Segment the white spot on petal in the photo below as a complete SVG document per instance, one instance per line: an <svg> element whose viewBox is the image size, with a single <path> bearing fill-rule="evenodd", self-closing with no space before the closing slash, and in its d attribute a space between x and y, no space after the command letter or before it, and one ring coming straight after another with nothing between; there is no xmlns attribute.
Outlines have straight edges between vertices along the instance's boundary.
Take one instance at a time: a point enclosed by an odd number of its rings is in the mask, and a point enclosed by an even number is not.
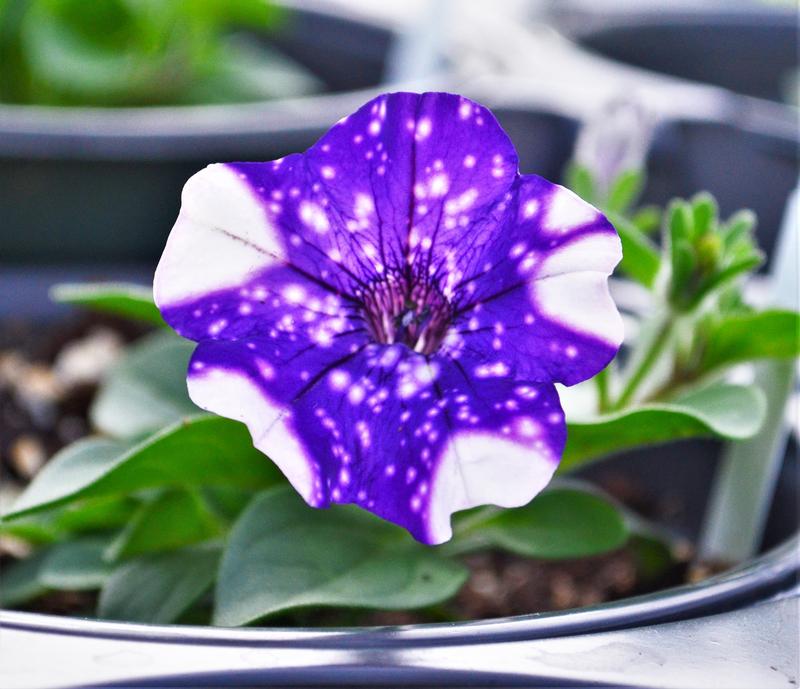
<svg viewBox="0 0 800 689"><path fill-rule="evenodd" d="M342 390L346 388L350 381L350 376L345 370L335 369L329 375L330 386L335 390Z"/></svg>
<svg viewBox="0 0 800 689"><path fill-rule="evenodd" d="M301 220L307 225L319 233L325 233L331 228L326 214L322 208L316 204L308 201L302 201L299 207L299 215Z"/></svg>

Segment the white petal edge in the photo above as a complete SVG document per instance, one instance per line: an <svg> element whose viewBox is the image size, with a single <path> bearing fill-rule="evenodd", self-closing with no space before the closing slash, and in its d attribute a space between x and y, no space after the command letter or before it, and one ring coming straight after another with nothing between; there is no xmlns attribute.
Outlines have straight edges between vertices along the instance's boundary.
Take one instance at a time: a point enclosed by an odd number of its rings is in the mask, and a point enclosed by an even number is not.
<svg viewBox="0 0 800 689"><path fill-rule="evenodd" d="M598 338L612 346L617 347L622 343L624 335L623 321L610 294L607 275L603 272L587 271L561 274L535 280L531 285L531 294L539 312L549 319L573 331Z"/></svg>
<svg viewBox="0 0 800 689"><path fill-rule="evenodd" d="M603 231L584 235L567 243L545 255L544 259L538 267L535 280L574 272L593 271L599 272L609 276L622 258L622 250L620 238L612 231Z"/></svg>
<svg viewBox="0 0 800 689"><path fill-rule="evenodd" d="M486 504L509 508L525 505L548 485L557 467L557 462L544 446L540 451L528 444L518 443L491 433L463 432L454 436L444 449L433 479L429 507L428 535L432 545L443 543L452 537L451 515L455 512Z"/></svg>
<svg viewBox="0 0 800 689"><path fill-rule="evenodd" d="M555 234L565 234L596 220L600 215L599 211L571 191L559 185L553 185L555 188L547 202L547 206L542 227L546 231Z"/></svg>
<svg viewBox="0 0 800 689"><path fill-rule="evenodd" d="M203 409L244 423L248 427L255 447L268 456L278 467L295 489L309 505L316 505L314 493L315 473L305 451L287 422L287 411L271 403L262 392L246 375L225 369L208 367L201 372L191 372L187 381L189 395L193 402Z"/></svg>
<svg viewBox="0 0 800 689"><path fill-rule="evenodd" d="M246 181L233 169L223 164L213 164L193 175L184 186L180 213L171 231L154 277L154 298L157 305L162 308L221 289L238 285L251 279L259 271L277 261L283 252L278 232L269 221L264 208Z"/></svg>

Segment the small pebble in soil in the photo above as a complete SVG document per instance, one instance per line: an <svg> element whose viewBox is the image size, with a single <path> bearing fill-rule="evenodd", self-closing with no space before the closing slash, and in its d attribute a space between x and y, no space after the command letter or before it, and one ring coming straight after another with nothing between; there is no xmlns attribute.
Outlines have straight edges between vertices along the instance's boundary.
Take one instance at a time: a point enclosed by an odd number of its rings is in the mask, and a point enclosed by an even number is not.
<svg viewBox="0 0 800 689"><path fill-rule="evenodd" d="M18 474L20 476L25 479L32 479L38 472L44 464L47 458L46 450L40 440L32 434L22 434L13 441L9 449L9 456L11 464Z"/></svg>
<svg viewBox="0 0 800 689"><path fill-rule="evenodd" d="M53 365L53 371L60 384L68 389L80 385L95 385L116 362L122 354L124 346L122 338L116 333L108 328L99 327L92 330L83 338L70 342L64 346L58 354Z"/></svg>

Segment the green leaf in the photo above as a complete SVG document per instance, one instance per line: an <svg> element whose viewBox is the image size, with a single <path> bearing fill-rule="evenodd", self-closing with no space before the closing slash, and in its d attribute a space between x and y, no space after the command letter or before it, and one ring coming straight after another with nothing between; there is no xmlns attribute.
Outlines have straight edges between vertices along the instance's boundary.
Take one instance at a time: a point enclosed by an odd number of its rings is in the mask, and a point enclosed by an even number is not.
<svg viewBox="0 0 800 689"><path fill-rule="evenodd" d="M709 436L735 440L749 438L757 432L763 422L765 411L764 394L756 388L736 385L719 384L689 393L668 403L648 404L600 417L590 421L569 423L567 443L559 470L561 473L572 471L589 462L610 454L631 448L700 436Z"/></svg>
<svg viewBox="0 0 800 689"><path fill-rule="evenodd" d="M611 185L605 207L608 211L613 212L623 213L629 209L641 192L644 182L644 173L640 170L628 170L619 174Z"/></svg>
<svg viewBox="0 0 800 689"><path fill-rule="evenodd" d="M612 212L608 214L608 218L618 232L621 240L623 257L619 265L619 269L631 278L650 289L654 286L661 262L659 251L655 244L628 220L621 215Z"/></svg>
<svg viewBox="0 0 800 689"><path fill-rule="evenodd" d="M701 192L692 198L692 207L693 223L696 235L701 236L713 230L716 224L718 209L716 201L712 195L707 192Z"/></svg>
<svg viewBox="0 0 800 689"><path fill-rule="evenodd" d="M111 570L110 565L104 561L103 554L109 543L108 537L86 537L58 543L51 547L39 570L39 583L47 589L66 590L85 590L98 589L103 585Z"/></svg>
<svg viewBox="0 0 800 689"><path fill-rule="evenodd" d="M66 283L55 285L50 292L51 299L59 303L65 303L161 326L166 325L153 301L152 288L128 283Z"/></svg>
<svg viewBox="0 0 800 689"><path fill-rule="evenodd" d="M13 537L34 545L45 545L57 541L61 535L60 532L53 528L49 521L39 518L38 514L31 517L10 522L6 521L0 521L0 535Z"/></svg>
<svg viewBox="0 0 800 689"><path fill-rule="evenodd" d="M595 186L592 173L586 166L577 163L573 161L568 166L565 172L565 183L567 187L584 200L589 203L593 203L595 198Z"/></svg>
<svg viewBox="0 0 800 689"><path fill-rule="evenodd" d="M458 563L444 558L434 550L414 541L401 529L355 507L336 506L328 510L317 510L306 505L290 488L278 487L258 495L233 527L222 561L216 591L215 624L230 626L243 625L279 611L312 605L394 609L410 609L434 604L455 594L467 577L466 569Z"/></svg>
<svg viewBox="0 0 800 689"><path fill-rule="evenodd" d="M3 563L0 587L0 606L6 608L16 606L38 597L47 592L47 588L40 581L39 574L42 566L49 554L49 549L45 548L37 551L25 559L14 561L9 564Z"/></svg>
<svg viewBox="0 0 800 689"><path fill-rule="evenodd" d="M724 246L726 250L730 250L737 245L743 242L752 243L751 234L756 226L757 220L755 213L748 209L744 209L737 212L729 218L725 226L722 231Z"/></svg>
<svg viewBox="0 0 800 689"><path fill-rule="evenodd" d="M656 206L647 206L638 210L631 216L630 221L643 233L649 235L661 226L662 216L662 212L660 208Z"/></svg>
<svg viewBox="0 0 800 689"><path fill-rule="evenodd" d="M155 624L166 624L174 621L210 588L216 575L220 553L219 547L210 545L185 548L181 550L139 557L116 567L101 590L98 606L100 618Z"/></svg>
<svg viewBox="0 0 800 689"><path fill-rule="evenodd" d="M113 496L107 497L93 498L65 505L57 509L52 517L54 525L62 532L69 533L81 533L118 528L126 524L138 506L138 501L126 496Z"/></svg>
<svg viewBox="0 0 800 689"><path fill-rule="evenodd" d="M123 559L150 552L172 550L220 536L223 530L221 521L210 511L196 493L183 490L171 490L160 494L144 505L112 543L106 552L106 557L111 560Z"/></svg>
<svg viewBox="0 0 800 689"><path fill-rule="evenodd" d="M281 476L275 465L253 447L250 436L244 425L221 417L203 415L179 422L137 444L93 438L77 442L58 453L43 469L18 499L4 519L11 519L71 501L92 497L126 495L149 488L219 485L255 489L273 485Z"/></svg>
<svg viewBox="0 0 800 689"><path fill-rule="evenodd" d="M189 399L186 384L186 374L194 343L184 340L169 332L158 332L144 338L129 349L127 355L111 372L101 387L90 411L91 420L100 431L115 437L131 437L160 428L190 414L196 414L199 410Z"/></svg>
<svg viewBox="0 0 800 689"><path fill-rule="evenodd" d="M648 583L656 580L677 563L678 557L671 547L671 543L665 538L659 538L651 534L634 533L629 541L628 546L636 561L637 576Z"/></svg>
<svg viewBox="0 0 800 689"><path fill-rule="evenodd" d="M735 280L741 276L759 267L763 261L763 256L759 253L751 253L735 261L705 281L697 291L690 303L689 308L693 308L709 295L713 292L727 287Z"/></svg>
<svg viewBox="0 0 800 689"><path fill-rule="evenodd" d="M670 205L668 209L668 227L670 243L674 246L677 241L682 240L689 242L690 245L694 239L693 216L689 206L683 200L675 200Z"/></svg>
<svg viewBox="0 0 800 689"><path fill-rule="evenodd" d="M696 258L691 245L686 239L678 238L671 244L671 266L672 270L669 295L672 304L682 306L692 296L689 292L691 279L696 266Z"/></svg>
<svg viewBox="0 0 800 689"><path fill-rule="evenodd" d="M7 534L34 543L47 543L66 538L71 534L108 530L123 526L128 522L138 505L137 501L131 498L114 496L110 498L106 497L79 501L10 521L0 521L0 534Z"/></svg>
<svg viewBox="0 0 800 689"><path fill-rule="evenodd" d="M482 523L471 523L470 532L488 545L501 548L522 556L549 559L561 559L585 557L611 551L624 545L629 535L624 517L612 503L594 492L572 488L554 488L544 492L524 507L495 511ZM458 535L454 541L457 548Z"/></svg>
<svg viewBox="0 0 800 689"><path fill-rule="evenodd" d="M710 327L700 366L701 373L742 362L768 358L782 359L800 356L800 314L791 311L779 310L770 310L756 313L741 314L725 318Z"/></svg>

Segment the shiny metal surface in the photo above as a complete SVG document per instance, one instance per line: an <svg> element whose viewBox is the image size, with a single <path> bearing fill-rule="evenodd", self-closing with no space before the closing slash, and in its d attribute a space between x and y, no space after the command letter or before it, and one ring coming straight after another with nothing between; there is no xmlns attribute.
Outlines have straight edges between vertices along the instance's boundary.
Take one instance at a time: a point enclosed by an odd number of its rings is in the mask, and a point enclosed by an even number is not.
<svg viewBox="0 0 800 689"><path fill-rule="evenodd" d="M85 686L194 686L348 684L390 684L567 686L690 687L790 687L797 680L800 591L797 582L799 549L795 538L780 548L751 562L748 566L692 586L585 610L461 624L365 629L231 629L124 624L10 612L0 615L0 686L9 689L49 689Z"/></svg>

